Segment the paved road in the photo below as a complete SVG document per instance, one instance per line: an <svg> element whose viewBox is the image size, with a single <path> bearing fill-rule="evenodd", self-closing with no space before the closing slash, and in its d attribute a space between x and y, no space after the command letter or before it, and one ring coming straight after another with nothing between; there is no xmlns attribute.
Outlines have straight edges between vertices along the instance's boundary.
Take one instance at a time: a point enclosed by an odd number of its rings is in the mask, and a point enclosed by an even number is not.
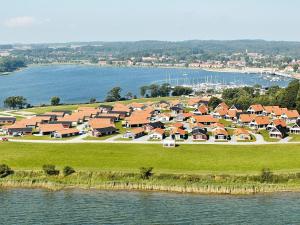
<svg viewBox="0 0 300 225"><path fill-rule="evenodd" d="M86 143L108 143L113 144L111 143L134 144L157 144L161 145L163 143L160 141L156 142L144 141L128 140L130 141L124 141L114 140L118 138L119 137L115 137L105 140L83 140L82 138L78 139L76 138L68 140L27 140L13 139L9 139L10 142L32 143L38 143L59 144L67 144ZM207 141L205 142L178 142L179 145L275 145L286 144L284 145L291 144L300 144L300 142L267 142L263 141L249 142L217 142Z"/></svg>

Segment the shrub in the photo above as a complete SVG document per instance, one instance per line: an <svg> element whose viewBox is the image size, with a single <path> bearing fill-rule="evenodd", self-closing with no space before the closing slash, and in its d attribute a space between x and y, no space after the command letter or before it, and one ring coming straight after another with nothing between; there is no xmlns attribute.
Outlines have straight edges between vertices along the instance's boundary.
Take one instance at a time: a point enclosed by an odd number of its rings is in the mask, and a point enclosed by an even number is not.
<svg viewBox="0 0 300 225"><path fill-rule="evenodd" d="M273 180L273 174L269 168L263 168L260 176L260 181L263 182L272 182Z"/></svg>
<svg viewBox="0 0 300 225"><path fill-rule="evenodd" d="M75 171L72 167L68 166L66 166L65 168L64 166L63 172L64 176L67 176L72 174L76 172Z"/></svg>
<svg viewBox="0 0 300 225"><path fill-rule="evenodd" d="M0 178L3 178L9 175L14 173L14 171L9 167L7 167L9 166L5 164L1 164L0 167Z"/></svg>
<svg viewBox="0 0 300 225"><path fill-rule="evenodd" d="M153 174L152 172L153 168L154 167L141 167L140 170L140 175L142 179L149 179Z"/></svg>
<svg viewBox="0 0 300 225"><path fill-rule="evenodd" d="M59 174L59 170L56 170L55 165L50 165L46 164L45 166L44 164L42 168L45 173L45 174L50 175L57 175Z"/></svg>

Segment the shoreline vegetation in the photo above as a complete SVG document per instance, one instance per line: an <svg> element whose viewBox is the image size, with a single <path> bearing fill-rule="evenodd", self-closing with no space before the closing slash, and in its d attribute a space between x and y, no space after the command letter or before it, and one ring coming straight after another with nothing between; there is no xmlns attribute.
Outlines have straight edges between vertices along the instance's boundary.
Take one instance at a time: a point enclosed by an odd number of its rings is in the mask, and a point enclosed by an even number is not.
<svg viewBox="0 0 300 225"><path fill-rule="evenodd" d="M21 143L3 143L0 148L1 162L9 166L13 172L0 179L0 188L43 188L51 190L74 189L82 189L152 191L204 194L251 194L292 191L300 192L300 174L298 161L294 159L300 158L299 145L295 144L282 151L281 146L272 145L264 146L219 146L215 145L207 146L181 146L171 150L155 145L146 145L130 144L126 145L116 144L43 144ZM47 175L42 169L42 164L58 166L55 175ZM63 169L67 164L73 167L75 172L69 175L62 174ZM141 167L152 169L146 177L142 175Z"/></svg>
<svg viewBox="0 0 300 225"><path fill-rule="evenodd" d="M300 183L299 174L277 175L275 183L261 182L259 175L244 176L222 175L207 175L203 176L189 175L163 174L154 175L149 179L142 179L139 174L129 173L107 172L87 172L81 171L68 176L57 175L59 176L50 176L46 175L41 171L16 171L15 174L0 179L0 189L9 188L38 188L56 191L71 189L98 190L145 191L202 194L217 194L240 195L261 194L283 192L300 192Z"/></svg>

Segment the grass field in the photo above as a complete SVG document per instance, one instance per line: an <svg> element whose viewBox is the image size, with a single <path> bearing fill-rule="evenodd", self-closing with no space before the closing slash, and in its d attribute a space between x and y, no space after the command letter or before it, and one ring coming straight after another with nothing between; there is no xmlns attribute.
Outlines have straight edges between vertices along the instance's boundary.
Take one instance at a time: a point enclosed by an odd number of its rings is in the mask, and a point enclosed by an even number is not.
<svg viewBox="0 0 300 225"><path fill-rule="evenodd" d="M289 135L291 138L290 142L299 142L300 140L300 135L298 134L293 134Z"/></svg>
<svg viewBox="0 0 300 225"><path fill-rule="evenodd" d="M269 135L268 131L266 130L260 130L259 132L263 137L265 141L270 142L277 142L280 140L275 138L270 138Z"/></svg>
<svg viewBox="0 0 300 225"><path fill-rule="evenodd" d="M154 171L160 173L204 174L255 174L260 172L262 168L269 168L273 171L278 172L295 172L300 171L300 145L295 144L283 145L241 146L201 145L183 145L173 149L164 149L161 145L121 144L57 144L15 143L0 143L0 164L5 163L14 169L19 170L40 170L43 164L54 164L61 168L67 165L74 167L76 170L89 171L108 171L131 172L137 172L140 167L145 166L150 166L154 167Z"/></svg>

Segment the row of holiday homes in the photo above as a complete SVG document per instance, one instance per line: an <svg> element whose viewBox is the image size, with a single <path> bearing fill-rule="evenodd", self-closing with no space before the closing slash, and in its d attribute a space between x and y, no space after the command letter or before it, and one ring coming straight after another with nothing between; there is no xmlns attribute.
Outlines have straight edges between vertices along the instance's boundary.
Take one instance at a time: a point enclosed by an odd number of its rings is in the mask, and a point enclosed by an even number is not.
<svg viewBox="0 0 300 225"><path fill-rule="evenodd" d="M233 133L239 139L243 140L252 139L248 128L255 130L264 129L268 130L270 137L279 138L283 138L290 133L300 134L300 130L299 113L295 110L291 110L277 106L273 106L251 105L248 110L244 111L238 109L234 106L229 107L224 103L219 104L216 108L210 110L208 106L209 98L199 98L184 100L179 100L163 101L155 103L150 102L144 103L132 103L128 105L117 103L113 106L107 105L101 105L97 108L89 107L80 107L75 111L53 111L18 121L12 117L0 117L0 125L3 125L2 132L9 135L22 135L36 133L43 135L50 135L57 138L79 135L83 130L78 129L77 126L84 123L90 134L97 137L117 133L116 122L120 121L125 128L128 128L123 135L124 138L137 138L148 134L150 139L163 139L168 136L176 140L183 139L187 139L189 135L194 140L206 140L211 136L217 140L227 140L231 138L227 128L224 124L220 123L220 119L231 121L239 128L234 129ZM187 108L193 108L193 111L186 111Z"/></svg>

